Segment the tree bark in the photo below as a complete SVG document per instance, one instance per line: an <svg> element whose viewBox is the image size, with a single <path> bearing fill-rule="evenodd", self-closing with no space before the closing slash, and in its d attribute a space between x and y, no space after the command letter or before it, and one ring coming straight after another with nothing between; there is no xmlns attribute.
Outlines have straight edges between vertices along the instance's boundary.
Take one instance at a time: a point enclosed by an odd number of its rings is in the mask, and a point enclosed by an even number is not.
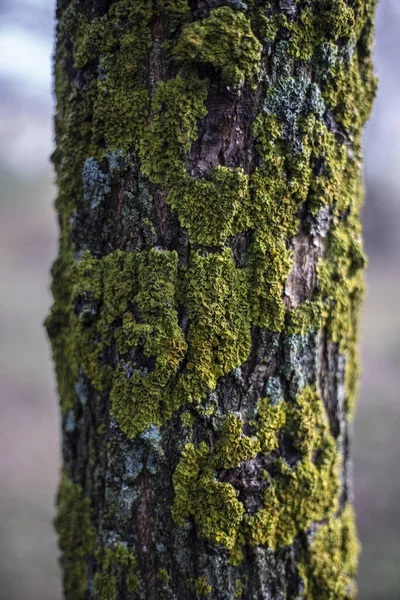
<svg viewBox="0 0 400 600"><path fill-rule="evenodd" d="M59 191L60 252L53 268L54 304L46 323L53 349L61 403L64 465L56 518L66 599L286 599L343 600L354 597L358 546L351 506L350 438L351 420L358 376L356 342L364 260L361 239L361 129L369 114L375 90L371 54L375 0L225 0L58 0L55 70L57 104L55 166Z"/></svg>

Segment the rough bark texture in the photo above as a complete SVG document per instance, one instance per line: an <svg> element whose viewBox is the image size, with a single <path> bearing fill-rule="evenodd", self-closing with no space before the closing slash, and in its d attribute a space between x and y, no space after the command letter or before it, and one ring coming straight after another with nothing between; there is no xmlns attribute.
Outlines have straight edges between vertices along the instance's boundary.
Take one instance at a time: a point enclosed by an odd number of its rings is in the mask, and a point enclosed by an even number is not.
<svg viewBox="0 0 400 600"><path fill-rule="evenodd" d="M53 347L61 401L64 467L56 519L67 600L232 598L342 600L354 598L358 547L351 509L350 424L357 379L356 339L364 260L360 235L361 180L360 128L368 117L375 88L370 61L374 0L59 0L55 65L57 104L55 165L59 190L60 252L53 269L54 305L46 324Z"/></svg>

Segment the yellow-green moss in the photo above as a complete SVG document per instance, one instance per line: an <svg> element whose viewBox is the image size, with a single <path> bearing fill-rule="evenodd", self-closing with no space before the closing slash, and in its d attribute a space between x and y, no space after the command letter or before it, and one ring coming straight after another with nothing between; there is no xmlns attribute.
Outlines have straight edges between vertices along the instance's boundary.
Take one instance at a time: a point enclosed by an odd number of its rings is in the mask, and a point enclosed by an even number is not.
<svg viewBox="0 0 400 600"><path fill-rule="evenodd" d="M53 357L55 365L61 409L64 414L75 406L75 393L74 388L78 375L78 365L75 356L75 349L74 338L71 334L71 289L69 283L69 268L73 258L69 252L64 251L59 254L52 267L52 275L53 279L52 288L54 302L50 312L45 322L46 329L51 340Z"/></svg>
<svg viewBox="0 0 400 600"><path fill-rule="evenodd" d="M80 600L85 598L88 583L86 575L87 561L94 552L95 530L91 520L91 502L85 495L81 486L75 484L63 473L57 499L58 511L54 523L58 536L59 546L62 553L61 562L63 573L64 592L66 600Z"/></svg>
<svg viewBox="0 0 400 600"><path fill-rule="evenodd" d="M111 548L103 546L96 553L97 568L94 579L94 598L97 600L117 600L118 596L118 590L121 583L121 575L125 582L128 592L133 592L140 586L140 576L135 556L123 543L117 543Z"/></svg>
<svg viewBox="0 0 400 600"><path fill-rule="evenodd" d="M187 444L182 453L180 461L173 476L175 495L174 503L172 509L172 515L178 525L184 525L187 518L192 516L195 520L200 535L217 544L221 544L230 550L235 545L237 533L244 514L244 507L237 498L238 494L230 484L216 481L214 471L214 459L211 451L205 443L201 443L197 449L191 444Z"/></svg>
<svg viewBox="0 0 400 600"><path fill-rule="evenodd" d="M186 344L183 333L178 324L176 289L177 281L177 256L175 252L163 252L152 248L149 252L131 253L117 251L101 259L94 259L88 251L69 270L69 279L72 291L69 307L68 332L59 331L55 338L55 345L63 343L63 354L69 365L69 374L72 369L76 380L78 365L98 391L110 390L111 411L127 435L134 436L152 423L161 424L165 418L170 418L175 407L172 395L172 382L186 351ZM133 348L141 346L144 356L154 361L152 370L135 364L130 358ZM108 358L109 350L115 344L121 361L115 370L111 365ZM55 327L58 314L55 309L48 325L50 330ZM131 308L135 305L139 313L139 319L135 318ZM71 400L68 394L64 410L71 408ZM58 335L62 336L61 341L57 341Z"/></svg>
<svg viewBox="0 0 400 600"><path fill-rule="evenodd" d="M161 583L165 585L169 583L170 577L168 573L165 569L163 569L163 568L159 570L157 574L157 578Z"/></svg>
<svg viewBox="0 0 400 600"><path fill-rule="evenodd" d="M98 600L116 600L118 588L122 574L128 591L132 592L136 590L140 583L140 577L135 556L127 548L124 544L118 543L112 548L102 546L95 552L96 531L91 519L92 509L90 499L85 496L81 486L70 481L67 476L63 473L57 500L58 510L55 520L55 527L58 534L60 549L62 553L61 564L63 571L64 592L67 600L78 600L86 598L88 585L87 570L95 557L97 567L94 578L94 597Z"/></svg>
<svg viewBox="0 0 400 600"><path fill-rule="evenodd" d="M246 275L243 270L236 268L231 249L225 249L222 253L203 256L198 252L192 251L183 286L183 296L191 325L187 339L188 343L187 362L186 369L180 378L176 392L181 399L178 403L189 402L199 402L215 387L217 379L245 361L250 351L250 319Z"/></svg>
<svg viewBox="0 0 400 600"><path fill-rule="evenodd" d="M377 83L372 71L372 67L369 63L371 59L367 59L359 52L355 52L353 56L347 61L337 61L322 93L327 106L332 109L338 122L344 127L349 134L353 135L357 135L370 114L373 100L375 95Z"/></svg>
<svg viewBox="0 0 400 600"><path fill-rule="evenodd" d="M330 339L337 344L342 352L346 350L354 334L354 329L356 325L356 319L363 295L363 281L361 268L365 265L365 259L362 249L360 234L361 224L349 216L347 220L337 225L332 231L329 237L327 256L326 260L321 260L318 266L318 278L321 289L321 295L327 309L327 326Z"/></svg>
<svg viewBox="0 0 400 600"><path fill-rule="evenodd" d="M226 419L214 452L203 442L196 448L191 444L186 445L173 478L175 497L172 513L177 524L182 525L188 517L192 516L200 534L213 543L224 545L231 552L231 562L240 562L242 555L239 547L244 544L255 545L267 545L273 549L290 544L296 536L314 522L330 518L337 509L339 482L339 456L335 441L331 435L321 399L313 388L305 388L298 397L294 406L283 401L276 406L270 406L267 399L261 401L258 407L257 420L253 422L259 441L242 435L241 421L232 415ZM243 504L238 500L236 491L231 484L218 482L217 468L233 468L260 452L268 453L279 446L278 434L289 437L298 455L297 463L291 466L281 458L275 461L274 468L277 474L269 479L269 485L265 489L262 506L255 515L247 515Z"/></svg>
<svg viewBox="0 0 400 600"><path fill-rule="evenodd" d="M294 57L306 59L310 57L318 46L324 43L345 38L352 38L354 34L354 11L346 4L345 0L323 0L317 13L312 13L310 9L306 8L302 12L298 23L282 20L292 35L290 42L290 52Z"/></svg>
<svg viewBox="0 0 400 600"><path fill-rule="evenodd" d="M176 78L168 80L167 82L159 81L151 106L152 120L145 128L140 143L141 170L153 183L161 183L167 186L172 184L185 172L186 164L186 156L193 141L197 139L197 121L206 115L205 101L208 91L208 80L200 80L195 72L182 69Z"/></svg>
<svg viewBox="0 0 400 600"><path fill-rule="evenodd" d="M129 349L141 345L145 356L155 359L154 369L149 372L145 369L138 368L128 360L117 367L114 383L110 396L112 405L111 412L117 419L122 429L130 436L135 435L151 424L161 425L164 420L171 418L173 411L179 408L172 394L172 389L179 366L186 352L186 342L178 321L176 288L178 275L177 266L178 258L176 252L164 252L153 249L148 252L142 252L137 255L138 279L138 290L132 301L137 305L141 322L136 322L130 314L124 320L117 339L119 354L129 353Z"/></svg>
<svg viewBox="0 0 400 600"><path fill-rule="evenodd" d="M343 0L321 0L316 11L307 6L302 9L298 19L291 18L281 13L260 20L260 30L266 38L270 40L274 39L279 30L285 30L289 38L288 50L290 55L298 59L307 60L313 57L318 49L323 45L345 41L349 44L356 43L367 21L371 19L377 0L357 0L350 6Z"/></svg>
<svg viewBox="0 0 400 600"><path fill-rule="evenodd" d="M162 11L166 13L171 19L174 24L181 22L187 21L191 19L191 14L189 6L187 0L160 0L159 5Z"/></svg>
<svg viewBox="0 0 400 600"><path fill-rule="evenodd" d="M244 590L243 587L241 580L238 577L236 580L235 587L234 598L242 598Z"/></svg>
<svg viewBox="0 0 400 600"><path fill-rule="evenodd" d="M287 417L287 404L284 402L280 402L275 405L271 405L270 398L267 397L260 400L257 407L257 421L251 422L256 428L257 436L259 440L262 452L266 453L270 452L279 447L277 432L283 429L286 423Z"/></svg>
<svg viewBox="0 0 400 600"><path fill-rule="evenodd" d="M90 61L98 61L98 79L92 79L84 95L79 101L83 108L86 102L93 118L85 125L92 130L90 155L98 155L104 147L110 150L127 150L131 144L137 143L146 121L149 102L148 92L145 87L144 70L145 57L151 45L151 20L153 16L153 4L148 0L143 0L133 3L128 0L117 0L105 14L90 21L77 10L77 2L72 2L64 13L62 25L72 36L75 64L77 68L84 69ZM77 136L71 133L71 140Z"/></svg>
<svg viewBox="0 0 400 600"><path fill-rule="evenodd" d="M228 7L220 7L210 11L209 16L202 20L187 24L183 29L177 44L173 51L174 57L179 60L209 63L221 70L222 77L229 83L238 83L256 73L259 65L261 53L261 45L252 32L250 21L243 13Z"/></svg>
<svg viewBox="0 0 400 600"><path fill-rule="evenodd" d="M253 457L261 451L261 445L256 437L242 436L243 421L238 417L234 415L229 415L224 421L221 432L221 435L216 445L216 449L217 459L216 466L226 469L232 468Z"/></svg>
<svg viewBox="0 0 400 600"><path fill-rule="evenodd" d="M318 600L322 598L326 600L352 600L356 597L357 587L355 581L359 548L354 521L354 514L351 506L347 505L340 517L332 518L328 523L319 528L311 545L303 554L299 567L299 573L304 581L305 588L304 597L308 600Z"/></svg>
<svg viewBox="0 0 400 600"><path fill-rule="evenodd" d="M270 479L270 485L264 493L263 507L256 515L247 517L245 521L245 538L250 545L266 544L274 549L291 543L296 535L307 528L314 521L321 521L333 515L337 507L339 484L339 457L335 441L331 435L321 399L312 388L305 388L298 397L295 405L286 407L286 421L279 431L290 437L294 447L299 454L296 466L291 466L282 459L276 460L275 467L280 475Z"/></svg>
<svg viewBox="0 0 400 600"><path fill-rule="evenodd" d="M297 308L288 310L286 314L286 330L289 335L298 334L305 335L310 326L313 330L317 330L321 327L323 305L319 300L311 301L307 300L300 304Z"/></svg>
<svg viewBox="0 0 400 600"><path fill-rule="evenodd" d="M186 1L117 0L109 5L103 16L90 20L80 12L84 3L73 0L61 14L56 69L58 112L56 119L57 150L53 156L60 192L57 204L62 229L60 255L53 269L55 303L48 321L64 412L85 401L81 391L89 380L93 395L109 395L111 414L130 438L152 424L161 425L186 403L193 403L180 417L185 437L193 432L211 442L186 446L174 475L175 499L172 513L180 526L193 519L201 537L229 549L231 564L240 562L244 545L266 545L273 549L290 543L301 532L319 527L313 544L303 555L300 570L307 598L352 598L356 551L352 522L347 511L337 519L339 455L315 389L305 388L293 403L277 398L261 398L255 416L229 414L221 424L215 390L219 379L249 359L252 327L263 327L286 336L323 328L345 359L347 409L354 403L358 371L356 345L358 310L362 294L363 256L360 239L360 129L368 116L375 87L371 66L372 0L322 0L317 7L305 1L293 16L269 18L276 10L257 0L209 10L208 17L195 21ZM72 244L82 216L88 220L82 176L92 158L101 170L104 196L122 185L117 197L129 231L127 193L137 202L132 180L156 190L156 184L169 188L164 197L188 235L188 265L184 256L156 249L139 253L114 251L100 259ZM141 584L134 555L122 543L95 551L89 503L82 490L66 479L61 485L57 521L68 600L87 596L86 566L95 571L94 586L97 598L115 598L120 584L135 594ZM202 78L204 72L229 86L244 82L255 87L251 110L259 111L251 127L256 154L247 173L240 168L216 167L201 179L187 174L188 154L197 137L199 120L205 117L209 82ZM289 311L281 298L292 264L291 241L298 229L300 216L307 234L319 236L323 253L317 268L318 282L312 298ZM262 505L256 514L247 514L236 489L220 475L263 453L269 454L261 480ZM111 225L100 220L107 253L125 243ZM194 595L202 597L213 593L204 576L192 581ZM147 245L159 243L151 220L146 213ZM217 425L215 435L207 438L199 422ZM168 572L158 571L159 586L168 585ZM250 94L248 84L243 90L229 88L229 94L239 94ZM234 597L243 597L243 586L238 578ZM112 170L112 155L120 157L118 171ZM236 245L247 244L238 261ZM161 48L154 24L161 25ZM252 434L244 436L242 417ZM289 460L273 460L278 451ZM157 41L150 57L152 38Z"/></svg>
<svg viewBox="0 0 400 600"><path fill-rule="evenodd" d="M187 175L180 179L177 184L171 190L167 198L168 202L177 212L181 226L187 229L191 240L207 246L214 246L223 244L229 236L249 228L251 224L247 211L250 203L248 184L248 177L241 168L231 170L221 166L212 171L209 178L198 179Z"/></svg>
<svg viewBox="0 0 400 600"><path fill-rule="evenodd" d="M196 594L196 598L202 598L210 596L210 595L212 591L212 586L208 585L207 580L205 576L199 576L194 582L194 589Z"/></svg>
<svg viewBox="0 0 400 600"><path fill-rule="evenodd" d="M183 426L189 428L194 428L193 427L195 423L195 416L190 413L185 411L180 415L180 419Z"/></svg>

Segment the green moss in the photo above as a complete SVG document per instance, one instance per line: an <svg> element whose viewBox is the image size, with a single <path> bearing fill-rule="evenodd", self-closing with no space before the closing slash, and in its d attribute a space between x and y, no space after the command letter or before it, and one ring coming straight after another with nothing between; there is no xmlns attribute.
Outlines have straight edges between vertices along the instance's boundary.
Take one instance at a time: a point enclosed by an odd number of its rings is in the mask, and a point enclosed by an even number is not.
<svg viewBox="0 0 400 600"><path fill-rule="evenodd" d="M113 548L105 547L101 547L96 553L96 558L98 566L94 579L94 597L98 600L117 600L118 596L118 590L121 584L121 579L124 581L128 592L134 592L140 586L140 576L135 556L123 543L116 543Z"/></svg>
<svg viewBox="0 0 400 600"><path fill-rule="evenodd" d="M128 360L118 367L115 376L113 389L110 396L112 405L111 411L127 435L134 436L152 423L159 425L165 420L171 418L173 411L180 407L172 394L173 386L179 366L186 352L186 342L178 321L176 288L178 275L177 266L178 258L176 252L164 252L153 249L147 253L143 252L137 255L138 277L138 291L133 299L137 306L142 322L138 322L130 316L125 319L117 337L118 348L121 355L129 354L131 348L139 346L143 348L144 356L155 359L154 369L150 371L146 368L138 368L135 363Z"/></svg>
<svg viewBox="0 0 400 600"><path fill-rule="evenodd" d="M52 275L53 279L52 288L54 303L46 320L45 325L52 344L52 349L56 372L61 409L64 414L75 407L75 391L74 387L78 377L78 365L75 356L75 347L74 338L71 334L71 291L69 277L69 268L72 261L71 252L62 251L54 263L52 269Z"/></svg>
<svg viewBox="0 0 400 600"><path fill-rule="evenodd" d="M128 0L119 0L110 7L106 14L90 21L77 10L77 2L72 2L64 14L62 25L72 36L75 66L80 69L85 69L89 62L97 61L98 78L91 81L80 101L82 106L87 105L92 114L92 119L86 125L91 128L91 155L98 155L105 146L109 150L128 150L129 146L137 143L146 120L149 102L148 92L145 87L144 68L145 57L151 45L151 30L150 25L153 14L153 4L147 0L141 0L133 4ZM76 134L70 138L76 139Z"/></svg>
<svg viewBox="0 0 400 600"><path fill-rule="evenodd" d="M345 41L349 44L356 43L366 22L373 12L376 4L376 0L369 0L365 2L358 0L350 6L343 0L320 0L317 12L306 6L302 9L299 19L293 19L281 13L264 18L260 32L268 39L274 39L278 31L285 30L289 38L289 54L298 59L307 60L311 58L322 45L331 43L336 44Z"/></svg>
<svg viewBox="0 0 400 600"><path fill-rule="evenodd" d="M291 253L287 247L287 239L296 232L296 220L294 216L295 204L291 198L283 195L286 189L282 187L282 176L274 163L271 169L256 170L251 179L251 189L254 205L263 216L255 233L249 255L249 270L251 281L250 300L253 312L253 321L256 325L268 328L273 331L282 331L285 311L282 298L283 288L291 267Z"/></svg>
<svg viewBox="0 0 400 600"><path fill-rule="evenodd" d="M311 301L307 300L300 304L297 308L288 310L286 314L286 323L287 325L286 330L289 335L294 335L296 334L305 335L310 326L314 330L319 330L322 322L322 314L323 306L320 301Z"/></svg>
<svg viewBox="0 0 400 600"><path fill-rule="evenodd" d="M245 522L245 538L250 545L266 544L274 549L291 543L296 535L307 528L314 521L321 521L333 515L337 507L337 496L339 488L338 453L335 442L331 435L322 403L317 393L311 388L305 388L297 398L295 406L286 406L286 419L279 431L290 438L294 447L299 454L297 465L291 466L282 459L278 459L275 464L279 476L270 479L270 484L264 493L263 506L256 515L246 517ZM263 427L263 412L259 417ZM282 423L282 416L278 423Z"/></svg>
<svg viewBox="0 0 400 600"><path fill-rule="evenodd" d="M234 598L239 598L239 599L243 597L244 590L243 587L241 580L238 578L236 580L235 587Z"/></svg>
<svg viewBox="0 0 400 600"><path fill-rule="evenodd" d="M361 235L361 227L358 217L349 216L346 221L338 223L336 227L331 231L328 242L327 256L326 260L321 260L318 266L318 277L322 298L325 302L326 312L325 316L330 339L339 345L340 352L345 352L351 342L357 336L355 331L358 313L363 296L364 289L363 284L362 269L365 264L365 258L362 250Z"/></svg>
<svg viewBox="0 0 400 600"><path fill-rule="evenodd" d="M159 5L162 11L166 13L171 19L174 24L191 20L191 14L189 6L187 0L160 0Z"/></svg>
<svg viewBox="0 0 400 600"><path fill-rule="evenodd" d="M205 576L199 576L194 582L194 587L196 595L196 598L202 598L210 596L210 595L212 591L212 587L211 586L207 584L207 580Z"/></svg>
<svg viewBox="0 0 400 600"><path fill-rule="evenodd" d="M234 547L238 530L244 514L244 508L237 498L238 494L230 484L216 481L213 468L214 459L211 451L205 443L201 443L197 449L191 444L187 444L182 453L180 461L173 476L175 495L174 503L172 509L172 515L177 525L184 525L187 518L193 516L199 532L202 536L218 545L222 544L229 549Z"/></svg>
<svg viewBox="0 0 400 600"><path fill-rule="evenodd" d="M91 521L91 507L90 500L84 494L82 487L71 482L63 472L57 500L58 510L54 523L58 536L59 546L62 553L61 562L63 573L64 592L66 600L82 600L86 597L87 585L86 569L89 559L94 552L95 530Z"/></svg>
<svg viewBox="0 0 400 600"><path fill-rule="evenodd" d="M199 179L186 175L172 188L167 198L168 202L177 212L181 226L187 229L191 240L207 246L214 246L223 244L229 236L249 228L250 224L249 215L245 215L250 203L248 184L248 177L241 168L231 170L221 166L213 170L208 179Z"/></svg>
<svg viewBox="0 0 400 600"><path fill-rule="evenodd" d="M357 344L359 315L364 294L363 274L362 270L365 264L365 258L362 250L361 233L361 224L359 218L359 212L352 201L352 212L346 221L338 221L329 236L326 259L320 261L318 267L318 276L324 308L323 321L326 325L329 337L334 343L338 344L339 351L346 355L346 407L351 413L354 407L359 373ZM359 202L360 195L355 197Z"/></svg>
<svg viewBox="0 0 400 600"><path fill-rule="evenodd" d="M210 11L210 15L205 19L188 24L184 27L178 42L173 51L174 57L179 60L209 63L221 70L222 77L229 83L236 84L245 78L251 77L258 69L261 53L261 45L252 32L250 21L242 12L236 11L229 7L220 7Z"/></svg>
<svg viewBox="0 0 400 600"><path fill-rule="evenodd" d="M322 525L318 530L308 550L303 552L302 560L299 566L299 573L305 583L305 598L312 600L323 598L327 600L351 600L355 598L357 590L355 579L357 567L357 559L359 552L359 546L356 533L352 508L348 504L339 518L332 518L326 525Z"/></svg>
<svg viewBox="0 0 400 600"><path fill-rule="evenodd" d="M229 415L224 421L222 428L221 435L216 445L216 453L218 457L217 466L226 469L233 468L237 466L241 463L253 457L261 451L261 446L259 441L254 437L242 436L243 421L234 415Z"/></svg>
<svg viewBox="0 0 400 600"><path fill-rule="evenodd" d="M284 234L278 237L273 236L273 232L260 231L255 234L254 242L251 251L250 263L253 274L253 284L251 290L251 302L254 312L254 324L278 332L282 330L284 325L285 311L282 298L283 288L291 267L291 253L286 247Z"/></svg>
<svg viewBox="0 0 400 600"><path fill-rule="evenodd" d="M229 170L224 167L215 168L208 179L197 179L187 175L171 189L166 201L177 211L181 225L188 230L190 240L209 246L222 246L230 236L256 228L253 242L249 251L247 272L251 286L249 299L253 323L278 331L283 329L285 312L282 298L283 288L291 267L291 255L287 247L287 239L295 233L297 224L295 216L296 207L306 194L306 187L301 181L300 169L292 167L293 176L288 183L285 173L285 156L280 141L280 131L273 116L257 120L254 129L263 154L264 168L256 170L250 178L240 169Z"/></svg>
<svg viewBox="0 0 400 600"><path fill-rule="evenodd" d="M336 512L339 486L339 457L335 442L332 437L321 400L313 388L305 388L298 397L294 406L283 401L276 406L269 405L266 398L259 403L256 420L252 423L259 441L242 435L242 422L234 416L230 416L225 420L214 452L203 442L196 448L191 444L186 445L173 478L175 497L172 513L177 524L182 525L188 517L192 516L201 535L215 544L221 544L231 551L231 561L234 565L242 560L241 546L247 544L256 546L266 545L273 549L290 544L296 536L314 522L329 518ZM246 514L245 508L237 497L237 492L231 484L218 482L217 468L233 468L257 454L260 450L266 454L277 448L282 435L289 439L298 455L298 461L291 466L281 457L274 462L275 477L266 476L270 483L265 489L262 508L254 515Z"/></svg>
<svg viewBox="0 0 400 600"><path fill-rule="evenodd" d="M262 452L266 453L270 452L279 447L277 432L282 430L286 423L287 415L287 407L286 403L282 401L275 405L271 405L269 397L260 400L257 409L257 421L252 423L256 428L257 432L257 436L259 440Z"/></svg>
<svg viewBox="0 0 400 600"><path fill-rule="evenodd" d="M207 418L218 410L214 391L219 379L247 360L251 346L250 329L254 326L290 335L323 328L345 358L347 408L354 402L358 372L356 345L358 310L362 295L361 271L364 261L360 239L360 128L368 116L375 88L370 61L373 0L322 0L315 16L306 5L292 17L268 18L272 11L261 2L249 0L247 12L226 7L212 9L206 18L192 22L187 2L113 1L104 16L90 20L78 11L82 3L70 2L60 21L56 71L58 107L56 129L58 149L54 156L60 193L57 203L62 227L60 255L53 268L55 304L46 325L52 340L63 411L70 411L79 400L75 384L89 381L95 394L110 394L112 415L130 438L152 425L161 425L179 408L191 402L190 412L181 413L182 427L192 428L196 413ZM180 526L193 519L202 537L229 550L232 564L240 562L245 544L278 548L289 543L314 522L328 521L319 528L313 545L304 555L300 569L309 598L350 598L355 556L354 536L346 517L334 519L338 495L338 453L316 391L306 387L292 404L272 395L272 382L250 423L254 435L243 436L241 416L228 415L212 444L186 445L173 478L175 493L173 516ZM140 167L140 189L151 183L170 187L166 201L177 214L181 226L187 230L191 250L187 267L178 267L177 253L155 250L138 253L116 251L100 259L73 251L70 231L76 209L88 205L82 180L94 164L99 172L89 200L97 207L112 187L112 158L117 153L133 181ZM258 156L252 161L251 176L239 168L217 167L201 180L186 174L188 153L197 136L198 121L205 116L209 82L198 75L205 69L195 63L206 63L219 70L227 86L258 76L259 112L251 127ZM135 558L122 544L94 552L94 533L90 518L90 505L81 488L66 480L61 486L56 524L60 537L67 598L84 598L86 587L85 563L98 564L94 585L99 598L115 598L121 579L132 593L140 584ZM284 309L283 292L292 264L291 241L305 212L310 233L326 240L325 253L318 266L318 288L313 297L293 310ZM233 469L263 452L271 465L262 477L262 506L256 514L247 514L235 487L219 479L221 470ZM167 71L176 77L154 84L149 95L148 63L154 17L161 15L170 39L163 46ZM229 245L242 232L250 242L237 267ZM148 211L142 218L149 246L157 241ZM124 193L122 210L130 229L129 211L139 203L134 192L129 204ZM198 596L212 593L205 577L192 584ZM261 45L256 36L267 45L268 77L261 71ZM190 322L185 337L178 320L178 305ZM336 119L330 132L322 120L327 108ZM278 449L283 457L290 446L290 462L274 459ZM168 574L160 569L159 580L166 585ZM244 595L240 580L234 596ZM179 72L173 58L184 62ZM74 66L68 54L72 42Z"/></svg>
<svg viewBox="0 0 400 600"><path fill-rule="evenodd" d="M165 569L161 569L158 571L157 578L161 583L165 585L168 584L170 578L168 573Z"/></svg>
<svg viewBox="0 0 400 600"><path fill-rule="evenodd" d="M57 107L55 122L57 149L52 158L56 168L59 193L56 204L59 212L61 225L60 254L53 268L53 283L54 305L46 324L52 344L60 396L63 412L73 408L76 402L74 388L78 377L79 363L76 354L76 336L72 333L75 327L73 320L72 303L74 276L72 271L73 253L71 238L71 217L76 209L83 201L82 175L86 161L90 157L100 161L113 150L128 151L132 144L136 144L145 123L149 107L148 93L145 87L144 69L145 59L151 43L151 33L150 24L153 13L152 2L141 0L133 5L129 0L119 0L113 4L104 16L90 21L79 11L80 3L74 0L61 13L61 19L58 24L56 58L55 64ZM105 370L100 373L92 357L91 364L84 358L87 368L102 380L102 386L107 378ZM79 69L79 75L69 80L71 69ZM73 47L73 65L69 55L71 43ZM97 68L98 78L93 78L93 70Z"/></svg>
<svg viewBox="0 0 400 600"><path fill-rule="evenodd" d="M132 437L151 424L161 424L164 419L170 418L174 409L172 393L172 384L180 363L187 351L183 333L178 324L176 291L177 279L177 256L175 252L164 252L153 249L149 252L135 253L115 252L101 259L94 259L88 251L70 268L68 276L72 291L69 309L68 333L59 330L53 342L56 348L61 344L64 357L73 373L77 373L78 365L99 392L108 390L111 398L111 412L127 435ZM121 360L117 368L113 368L108 358L111 347L116 347ZM151 368L136 362L134 349L140 346L147 362ZM65 399L64 410L71 408L71 400L69 392ZM137 307L139 318L135 317L132 309L133 305ZM49 329L56 326L51 319Z"/></svg>
<svg viewBox="0 0 400 600"><path fill-rule="evenodd" d="M355 23L353 10L346 4L345 0L323 0L317 14L313 14L308 8L302 11L299 23L296 23L287 21L287 26L292 35L290 46L290 53L294 56L298 58L306 59L310 57L318 46L324 43L345 38L351 39L354 34L354 27Z"/></svg>
<svg viewBox="0 0 400 600"><path fill-rule="evenodd" d="M245 361L250 351L250 316L247 298L248 292L246 273L242 270L236 268L231 249L225 249L222 253L203 256L198 252L191 253L183 287L183 295L189 319L191 324L187 340L188 346L186 370L180 378L176 392L179 399L178 404L193 402L199 403L215 387L217 379Z"/></svg>
<svg viewBox="0 0 400 600"><path fill-rule="evenodd" d="M183 412L180 416L181 422L184 428L185 427L190 428L192 429L195 423L195 416L188 412Z"/></svg>
<svg viewBox="0 0 400 600"><path fill-rule="evenodd" d="M197 121L206 115L205 101L208 93L208 80L200 80L193 71L182 69L176 78L168 80L167 82L159 81L151 106L152 121L145 127L140 143L141 171L155 183L161 183L167 186L172 184L185 172L186 164L186 156L193 141L197 139Z"/></svg>
<svg viewBox="0 0 400 600"><path fill-rule="evenodd" d="M376 92L376 80L373 74L369 59L361 58L360 53L356 52L348 61L337 61L323 91L323 96L327 106L332 109L338 122L352 135L357 135L370 114L373 100Z"/></svg>

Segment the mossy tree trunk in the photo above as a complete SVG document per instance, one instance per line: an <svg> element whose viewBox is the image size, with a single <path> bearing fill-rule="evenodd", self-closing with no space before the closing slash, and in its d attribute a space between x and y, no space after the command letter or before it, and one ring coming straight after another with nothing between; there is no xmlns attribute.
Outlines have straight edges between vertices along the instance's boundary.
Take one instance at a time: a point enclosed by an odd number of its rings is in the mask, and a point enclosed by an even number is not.
<svg viewBox="0 0 400 600"><path fill-rule="evenodd" d="M67 600L162 599L286 599L342 600L354 598L358 547L351 508L350 427L357 381L357 317L363 291L360 210L362 195L360 137L375 92L370 56L375 0L76 0L58 0L55 68L57 101L55 166L59 190L60 252L53 268L54 305L46 323L53 348L61 402L64 466L56 519Z"/></svg>

